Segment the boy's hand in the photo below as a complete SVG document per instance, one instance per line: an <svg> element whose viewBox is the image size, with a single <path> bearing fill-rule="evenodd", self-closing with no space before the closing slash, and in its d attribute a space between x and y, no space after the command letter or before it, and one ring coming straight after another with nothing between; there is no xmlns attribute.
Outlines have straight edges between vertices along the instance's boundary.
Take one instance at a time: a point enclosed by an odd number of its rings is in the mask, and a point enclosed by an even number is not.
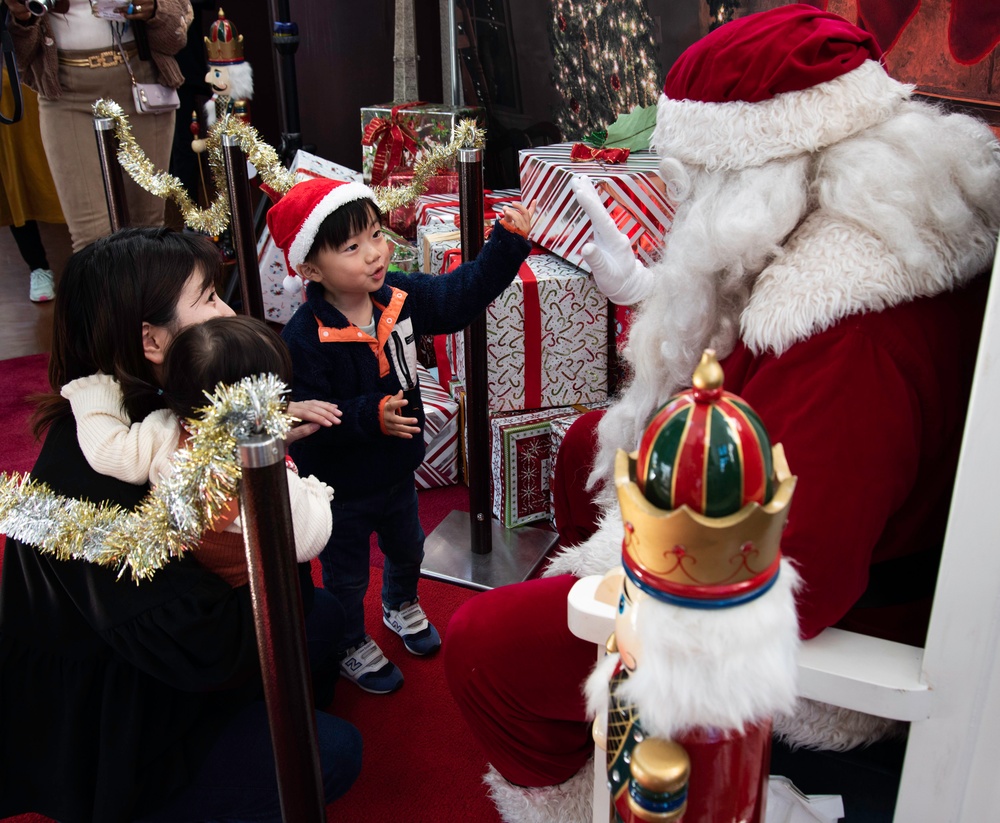
<svg viewBox="0 0 1000 823"><path fill-rule="evenodd" d="M500 224L510 231L526 238L530 232L537 201L533 201L526 209L521 203L514 203L508 206L504 206Z"/></svg>
<svg viewBox="0 0 1000 823"><path fill-rule="evenodd" d="M287 413L305 423L316 423L322 426L329 426L341 423L342 412L336 404L324 401L314 400L294 401L288 403Z"/></svg>
<svg viewBox="0 0 1000 823"><path fill-rule="evenodd" d="M403 392L399 391L396 395L388 399L383 406L383 417L382 424L383 428L388 435L405 439L411 439L420 432L417 418L405 417L401 416L401 409L409 403L403 396Z"/></svg>

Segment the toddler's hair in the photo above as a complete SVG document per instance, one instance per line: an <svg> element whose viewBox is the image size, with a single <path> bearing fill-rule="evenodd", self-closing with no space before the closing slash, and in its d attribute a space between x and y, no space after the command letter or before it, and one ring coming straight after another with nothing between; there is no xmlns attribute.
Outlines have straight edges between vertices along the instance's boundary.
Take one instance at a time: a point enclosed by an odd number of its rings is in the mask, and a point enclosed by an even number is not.
<svg viewBox="0 0 1000 823"><path fill-rule="evenodd" d="M283 340L262 321L243 316L213 318L205 322L187 327L171 341L164 360L163 381L166 402L172 412L182 419L195 417L195 411L208 405L205 392L212 393L219 383L233 384L246 377L271 372L291 387L292 375L291 357Z"/></svg>
<svg viewBox="0 0 1000 823"><path fill-rule="evenodd" d="M304 259L309 262L314 262L316 254L329 247L335 249L341 246L352 236L367 229L374 224L383 222L383 215L374 201L366 198L348 201L325 217L319 228L312 246Z"/></svg>

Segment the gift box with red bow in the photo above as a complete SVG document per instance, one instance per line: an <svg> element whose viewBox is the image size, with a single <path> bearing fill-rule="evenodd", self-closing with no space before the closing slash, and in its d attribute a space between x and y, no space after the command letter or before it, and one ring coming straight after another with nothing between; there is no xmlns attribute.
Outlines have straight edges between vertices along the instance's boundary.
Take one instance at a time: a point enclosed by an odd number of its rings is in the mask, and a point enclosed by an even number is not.
<svg viewBox="0 0 1000 823"><path fill-rule="evenodd" d="M411 240L416 237L416 215L421 199L428 196L435 196L457 201L457 196L459 183L457 171L453 168L441 168L427 179L425 193L408 205L392 209L387 216L387 224L390 229ZM409 186L413 182L414 168L400 168L389 175L385 184L392 188Z"/></svg>
<svg viewBox="0 0 1000 823"><path fill-rule="evenodd" d="M648 265L657 258L664 238L672 225L675 204L657 171L660 159L649 151L632 152L623 160L621 150L595 150L580 144L566 143L520 150L520 179L523 202L537 201L536 212L530 239L572 264L589 270L581 254L582 247L593 239L593 231L588 217L579 205L569 183L574 175L584 175L590 178L619 229L631 239L633 251L638 259Z"/></svg>
<svg viewBox="0 0 1000 823"><path fill-rule="evenodd" d="M402 167L411 167L428 152L450 144L453 130L462 119L479 119L481 126L485 121L483 109L474 107L454 107L434 103L410 102L368 106L361 108L362 149L362 169L364 183L371 185L385 185L390 174Z"/></svg>

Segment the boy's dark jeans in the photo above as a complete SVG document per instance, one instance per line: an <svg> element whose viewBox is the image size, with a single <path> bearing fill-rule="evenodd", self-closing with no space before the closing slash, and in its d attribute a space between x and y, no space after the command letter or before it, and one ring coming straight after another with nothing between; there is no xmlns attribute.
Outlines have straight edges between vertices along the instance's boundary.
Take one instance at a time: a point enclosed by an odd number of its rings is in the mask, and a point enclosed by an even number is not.
<svg viewBox="0 0 1000 823"><path fill-rule="evenodd" d="M364 613L364 599L369 582L370 536L374 531L378 536L378 544L385 557L381 597L383 604L394 609L416 597L425 536L419 520L417 494L412 474L407 479L397 484L360 497L343 498L337 490L332 505L332 535L321 555L324 587L338 599L345 612L344 650L359 644L365 636Z"/></svg>

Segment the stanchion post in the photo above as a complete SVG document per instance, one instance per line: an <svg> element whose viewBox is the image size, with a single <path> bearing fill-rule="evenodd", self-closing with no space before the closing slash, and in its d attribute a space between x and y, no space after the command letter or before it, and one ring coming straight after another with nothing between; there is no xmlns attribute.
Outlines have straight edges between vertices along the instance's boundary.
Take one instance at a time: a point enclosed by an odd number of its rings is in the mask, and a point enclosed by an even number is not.
<svg viewBox="0 0 1000 823"><path fill-rule="evenodd" d="M117 139L115 133L115 124L112 118L94 117L94 126L109 217L111 230L115 231L129 225L129 214L124 189L122 170L117 158Z"/></svg>
<svg viewBox="0 0 1000 823"><path fill-rule="evenodd" d="M325 808L302 605L282 441L267 434L251 436L239 444L242 473L240 508L248 566L258 648L275 760L282 815L286 823L325 823Z"/></svg>
<svg viewBox="0 0 1000 823"><path fill-rule="evenodd" d="M279 101L279 115L281 130L281 143L279 149L279 155L286 166L290 164L297 150L302 147L302 136L300 130L300 122L295 57L299 43L299 30L297 24L289 20L290 13L288 0L271 0L269 5L272 27L272 43L274 47L274 64L276 72Z"/></svg>
<svg viewBox="0 0 1000 823"><path fill-rule="evenodd" d="M468 449L467 458L470 494L471 551L475 554L489 554L492 550L492 512L488 404L488 385L486 343L486 313L482 312L465 330L465 348L466 422L468 433ZM460 232L463 261L468 262L476 258L484 243L484 214L483 151L478 148L464 148L459 150L458 158L460 217Z"/></svg>
<svg viewBox="0 0 1000 823"><path fill-rule="evenodd" d="M243 313L260 320L265 320L261 283L256 251L256 240L254 230L254 220L245 155L239 144L236 136L224 134L221 141L231 215L231 227L241 285Z"/></svg>

